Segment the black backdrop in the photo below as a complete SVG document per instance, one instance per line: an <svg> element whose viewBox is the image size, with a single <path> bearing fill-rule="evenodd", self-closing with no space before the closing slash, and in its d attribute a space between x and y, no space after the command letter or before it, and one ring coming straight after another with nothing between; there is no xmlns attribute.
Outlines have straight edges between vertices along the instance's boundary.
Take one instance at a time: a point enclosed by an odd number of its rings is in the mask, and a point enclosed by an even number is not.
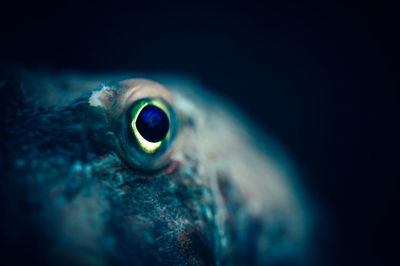
<svg viewBox="0 0 400 266"><path fill-rule="evenodd" d="M345 4L331 3L301 5L294 3L204 3L199 4L182 2L144 3L62 3L55 1L47 4L17 2L1 8L0 60L33 67L42 66L60 69L96 70L130 70L144 72L163 72L189 74L201 80L206 86L231 99L260 124L271 131L289 151L306 174L303 182L323 214L316 230L325 244L316 252L323 255L324 264L349 264L364 265L369 263L379 265L388 263L396 252L390 241L397 225L393 220L397 209L390 207L395 200L394 145L395 134L392 125L396 120L394 88L398 81L394 49L398 47L397 34L396 8L383 3L372 4L349 2Z"/></svg>

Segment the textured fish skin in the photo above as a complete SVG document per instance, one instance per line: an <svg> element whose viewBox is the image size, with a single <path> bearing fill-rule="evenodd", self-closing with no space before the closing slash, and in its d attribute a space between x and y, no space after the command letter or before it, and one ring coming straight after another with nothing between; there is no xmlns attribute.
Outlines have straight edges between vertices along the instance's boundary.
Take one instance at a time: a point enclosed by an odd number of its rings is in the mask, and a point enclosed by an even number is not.
<svg viewBox="0 0 400 266"><path fill-rule="evenodd" d="M1 224L1 245L10 258L19 254L15 259L48 264L75 265L300 265L307 264L310 258L308 249L311 221L310 211L299 184L299 178L289 158L274 140L259 131L251 120L222 98L208 92L197 82L190 79L156 74L150 77L171 90L175 102L174 106L179 118L179 132L171 151L171 161L160 170L148 171L129 165L118 155L110 124L110 118L105 108L90 101L92 93L101 91L104 83L142 76L130 73L85 74L27 70L5 67L0 72L0 94L4 103L1 107L1 208L3 213Z"/></svg>

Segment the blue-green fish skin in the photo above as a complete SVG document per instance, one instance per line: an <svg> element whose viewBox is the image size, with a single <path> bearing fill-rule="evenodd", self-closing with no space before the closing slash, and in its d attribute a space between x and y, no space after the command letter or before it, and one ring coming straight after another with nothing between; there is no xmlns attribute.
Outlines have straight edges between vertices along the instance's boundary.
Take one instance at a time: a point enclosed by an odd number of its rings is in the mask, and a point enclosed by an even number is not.
<svg viewBox="0 0 400 266"><path fill-rule="evenodd" d="M100 92L107 90L117 94L121 92L119 81L144 76L133 73L87 74L9 69L0 71L0 93L4 103L1 107L1 185L0 201L3 214L1 224L1 242L12 257L14 253L25 255L14 259L19 262L25 258L45 264L82 265L306 265L312 262L309 239L312 225L312 214L306 197L301 186L301 175L296 171L290 158L274 140L262 131L233 105L221 97L207 91L198 81L188 78L156 74L144 77L155 80L169 91L173 97L173 106L178 118L178 133L168 155L169 161L158 170L141 169L140 165L131 165L118 149L109 101L114 105L122 98L97 98Z"/></svg>

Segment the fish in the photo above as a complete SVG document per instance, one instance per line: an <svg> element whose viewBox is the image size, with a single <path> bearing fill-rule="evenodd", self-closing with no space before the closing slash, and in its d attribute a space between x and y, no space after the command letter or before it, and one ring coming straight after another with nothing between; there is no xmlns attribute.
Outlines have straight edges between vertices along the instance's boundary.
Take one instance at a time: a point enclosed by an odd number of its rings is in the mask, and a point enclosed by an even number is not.
<svg viewBox="0 0 400 266"><path fill-rule="evenodd" d="M198 80L192 77L159 73L149 74L126 72L87 72L34 69L6 66L0 70L1 120L1 190L0 201L2 213L0 235L2 248L7 258L17 262L39 263L43 265L279 265L304 265L311 260L312 209L301 181L302 175L288 152L265 130L225 97L209 90Z"/></svg>

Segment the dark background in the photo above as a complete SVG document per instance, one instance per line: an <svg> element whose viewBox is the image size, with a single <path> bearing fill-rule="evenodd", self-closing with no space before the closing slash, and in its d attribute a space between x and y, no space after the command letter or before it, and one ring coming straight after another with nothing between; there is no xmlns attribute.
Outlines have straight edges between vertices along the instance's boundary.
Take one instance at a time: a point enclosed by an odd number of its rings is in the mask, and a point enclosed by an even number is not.
<svg viewBox="0 0 400 266"><path fill-rule="evenodd" d="M104 3L62 3L55 1L51 4L17 2L1 7L0 26L0 61L13 62L30 67L46 67L58 69L97 70L124 70L186 74L196 77L208 87L232 100L264 127L269 129L288 150L306 174L303 182L322 214L316 227L316 238L321 241L315 255L322 258L322 264L337 265L392 265L398 245L393 242L398 225L395 218L399 208L395 206L396 180L395 161L396 157L394 124L400 121L395 111L398 98L395 93L399 72L396 50L400 47L397 37L399 32L396 6L381 2L372 4L351 2L302 5L288 2L256 4L251 2L209 3L140 3L130 2L126 4Z"/></svg>

